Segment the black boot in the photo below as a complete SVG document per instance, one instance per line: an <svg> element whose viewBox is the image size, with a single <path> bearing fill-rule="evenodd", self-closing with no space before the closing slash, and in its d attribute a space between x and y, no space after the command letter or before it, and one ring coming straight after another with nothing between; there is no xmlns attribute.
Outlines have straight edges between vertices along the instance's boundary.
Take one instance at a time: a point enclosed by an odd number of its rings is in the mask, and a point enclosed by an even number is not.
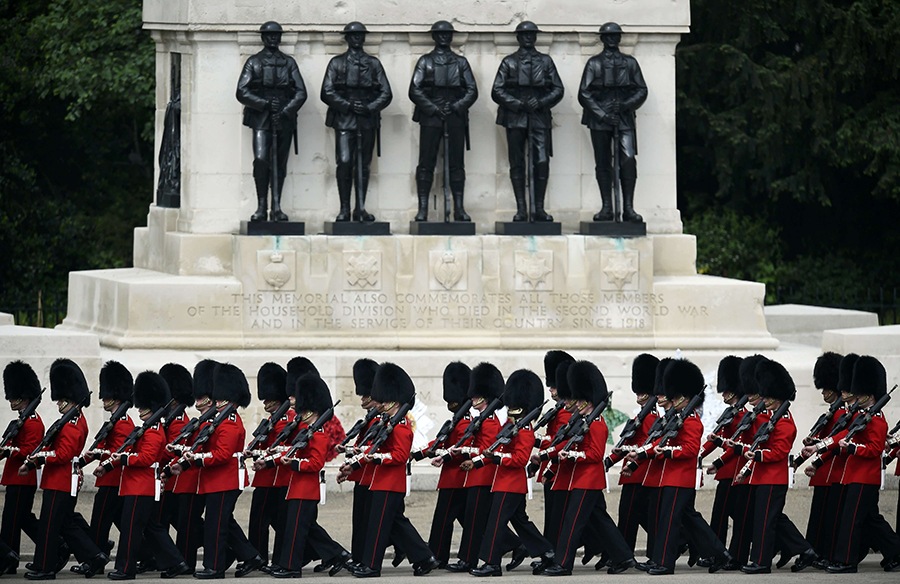
<svg viewBox="0 0 900 584"><path fill-rule="evenodd" d="M273 192L272 203L272 207L270 217L270 221L289 221L289 217L281 210L281 191L276 196Z"/></svg>
<svg viewBox="0 0 900 584"><path fill-rule="evenodd" d="M535 182L535 209L533 210L534 220L541 222L553 222L553 217L544 211L544 201L546 193L547 183L548 183L547 179L537 179Z"/></svg>
<svg viewBox="0 0 900 584"><path fill-rule="evenodd" d="M471 218L466 212L464 208L464 183L456 183L454 182L450 184L454 205L454 221L470 222Z"/></svg>
<svg viewBox="0 0 900 584"><path fill-rule="evenodd" d="M615 219L612 202L612 189L610 184L605 184L598 175L597 179L601 194L602 206L601 210L593 216L593 221L612 221Z"/></svg>
<svg viewBox="0 0 900 584"><path fill-rule="evenodd" d="M267 217L267 195L260 197L258 195L258 208L253 214L250 219L251 222L259 222L266 221Z"/></svg>
<svg viewBox="0 0 900 584"><path fill-rule="evenodd" d="M622 179L622 185L623 211L622 215L624 221L638 223L643 222L642 216L635 212L633 206L635 185L636 181L633 179Z"/></svg>
<svg viewBox="0 0 900 584"><path fill-rule="evenodd" d="M417 180L417 187L418 209L414 220L418 222L427 221L428 219L428 205L431 186L431 181Z"/></svg>
<svg viewBox="0 0 900 584"><path fill-rule="evenodd" d="M338 215L335 220L337 222L345 222L351 220L351 210L350 201L352 185L352 179L342 177L338 176L337 180L340 203L340 210Z"/></svg>
<svg viewBox="0 0 900 584"><path fill-rule="evenodd" d="M364 210L359 210L359 199L357 199L357 208L354 209L353 214L353 221L374 222L376 217ZM365 169L363 172L361 192L361 199L364 207L366 200L368 183L369 181L369 170ZM360 188L358 184L356 188Z"/></svg>
<svg viewBox="0 0 900 584"><path fill-rule="evenodd" d="M525 188L525 183L524 179L512 179L512 183L515 201L516 201L517 211L513 219L514 222L523 222L528 220L528 211L526 203Z"/></svg>

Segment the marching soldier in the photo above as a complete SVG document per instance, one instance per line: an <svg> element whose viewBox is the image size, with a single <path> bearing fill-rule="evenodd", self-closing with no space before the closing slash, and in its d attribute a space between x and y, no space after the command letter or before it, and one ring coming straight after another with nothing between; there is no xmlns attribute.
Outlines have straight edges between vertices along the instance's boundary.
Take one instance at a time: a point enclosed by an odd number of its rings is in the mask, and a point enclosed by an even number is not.
<svg viewBox="0 0 900 584"><path fill-rule="evenodd" d="M0 483L6 488L2 520L0 524L0 540L17 555L20 551L21 533L25 532L33 541L37 541L38 521L32 511L37 485L36 475L30 473L22 477L17 472L25 461L26 456L38 446L44 434L44 424L35 410L31 415L22 420L14 437L5 440L0 447L0 459L7 458ZM10 403L10 408L21 416L31 403L41 395L41 386L36 374L30 366L20 361L15 361L6 366L3 375L5 397ZM7 553L0 556L0 574L7 573L15 574L19 558L11 559Z"/></svg>
<svg viewBox="0 0 900 584"><path fill-rule="evenodd" d="M416 221L427 221L428 202L439 146L443 140L447 150L443 153L449 160L449 183L454 203L454 221L471 221L463 206L465 178L464 154L467 144L468 122L468 111L477 99L478 94L475 79L467 59L453 52L450 47L454 31L451 23L441 20L433 24L430 31L435 42L435 49L418 60L410 83L409 98L416 105L412 121L420 123L419 162L416 171L418 206Z"/></svg>
<svg viewBox="0 0 900 584"><path fill-rule="evenodd" d="M467 493L464 487L466 473L458 467L464 459L453 457L445 463L440 449L446 449L460 440L472 417L466 412L459 412L464 407L467 411L471 402L466 398L471 372L468 366L460 362L449 363L443 373L443 398L448 408L459 420L451 430L444 444L436 451L434 442L430 443L426 450L434 453L431 464L442 469L437 487L438 497L432 520L428 544L434 555L440 563L439 568L445 568L449 561L451 540L454 522L458 522L462 526L464 522Z"/></svg>
<svg viewBox="0 0 900 584"><path fill-rule="evenodd" d="M368 530L363 557L363 567L353 570L352 575L359 578L379 577L385 550L390 541L400 545L414 567L414 575L421 576L430 573L438 564L427 545L404 514L404 497L407 489L406 478L406 466L409 459L413 437L411 421L408 415L398 420L380 446L367 450L364 459L375 466L370 491ZM372 389L372 400L378 404L379 412L394 418L404 404L414 404L415 388L411 379L403 369L392 363L382 363L377 370Z"/></svg>
<svg viewBox="0 0 900 584"><path fill-rule="evenodd" d="M157 483L156 469L166 443L166 436L161 422L162 410L170 401L170 391L165 381L159 374L149 371L139 374L134 385L134 404L144 425L140 436L121 453L115 452L98 467L100 475L114 471L118 467L122 469L120 493L122 500L120 539L117 549L115 571L108 574L108 578L115 580L131 580L135 578L138 557L142 543L147 545L161 570L163 578L171 578L187 573L189 569L165 528L159 524L153 514L154 499L160 492L160 487Z"/></svg>
<svg viewBox="0 0 900 584"><path fill-rule="evenodd" d="M357 184L357 189L363 204L365 203L372 157L380 129L380 112L390 104L392 97L390 85L380 61L363 50L367 29L361 22L351 22L342 30L350 50L331 59L326 69L321 90L321 99L328 107L325 126L334 128L337 165L336 175L340 201L340 211L335 222L351 221L350 202L353 183L362 177L362 184ZM358 202L351 219L370 222L375 220L374 216L360 208ZM360 159L362 168L357 166Z"/></svg>
<svg viewBox="0 0 900 584"><path fill-rule="evenodd" d="M74 517L80 478L74 466L87 440L88 428L81 409L89 405L89 389L81 369L69 359L57 359L51 367L50 372L51 400L56 401L62 418L48 430L41 442L44 447L37 455L27 457L17 474L24 476L40 467L42 471L40 485L43 495L32 570L24 576L30 580L55 579L56 571L62 567L58 565L60 535L79 561L87 564L86 577L91 577L103 570L110 558L91 539Z"/></svg>
<svg viewBox="0 0 900 584"><path fill-rule="evenodd" d="M496 75L492 90L492 99L499 104L497 124L506 128L511 181L517 208L513 221L527 221L529 216L526 201L526 164L533 158L533 166L530 171L535 193L534 207L531 211L535 221L554 221L544 210L545 193L549 179L549 159L552 155L551 123L551 109L563 99L564 89L551 56L536 51L535 45L539 29L533 22L525 21L516 26L516 32L519 50L503 59ZM531 157L526 150L526 143L531 150Z"/></svg>
<svg viewBox="0 0 900 584"><path fill-rule="evenodd" d="M465 468L461 463L460 468L465 471L464 486L467 490L466 499L466 509L461 540L458 553L459 561L447 565L446 569L452 572L467 572L477 566L478 555L486 529L487 521L491 503L491 486L496 468L491 465L478 468ZM481 414L486 413L487 417L480 422L480 426L471 438L467 439L461 447L452 447L445 459L451 457L473 458L493 443L500 428L499 421L494 412L486 412L489 404L503 395L504 381L501 372L491 363L481 363L472 370L467 395L472 401L472 406Z"/></svg>
<svg viewBox="0 0 900 584"><path fill-rule="evenodd" d="M534 434L530 424L522 426L520 420L541 407L543 390L540 378L532 372L524 369L513 372L507 381L502 399L507 408L509 418L501 431L510 431L510 427L519 429L511 433L509 442L501 444L469 461L463 462L463 469L486 464L497 466L491 488L492 498L487 524L487 531L481 545L479 556L485 563L469 572L476 576L502 576L500 561L505 553L512 552L512 560L506 567L508 572L519 566L526 556L539 557L548 562L553 556L553 544L545 539L528 517L526 510L526 494L528 490L528 478L525 470L535 443ZM517 536L507 526L511 523Z"/></svg>

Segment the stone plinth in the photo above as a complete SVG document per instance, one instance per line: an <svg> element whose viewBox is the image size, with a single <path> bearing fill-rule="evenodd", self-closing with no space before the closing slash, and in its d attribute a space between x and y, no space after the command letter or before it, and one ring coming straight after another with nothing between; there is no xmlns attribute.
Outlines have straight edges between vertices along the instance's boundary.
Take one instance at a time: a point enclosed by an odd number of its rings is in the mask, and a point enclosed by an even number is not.
<svg viewBox="0 0 900 584"><path fill-rule="evenodd" d="M767 327L771 334L783 342L801 343L816 346L822 346L823 334L826 330L845 329L878 326L878 314L861 311L792 304L765 306L765 315Z"/></svg>

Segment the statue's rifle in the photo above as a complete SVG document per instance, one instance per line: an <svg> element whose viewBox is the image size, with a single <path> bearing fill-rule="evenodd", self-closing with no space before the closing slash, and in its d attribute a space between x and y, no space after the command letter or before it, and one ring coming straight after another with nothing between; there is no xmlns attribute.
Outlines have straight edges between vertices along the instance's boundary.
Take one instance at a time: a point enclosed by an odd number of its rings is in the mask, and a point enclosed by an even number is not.
<svg viewBox="0 0 900 584"><path fill-rule="evenodd" d="M418 461L426 458L434 458L446 443L449 439L452 432L459 422L463 420L468 413L472 406L472 400L469 399L461 405L450 420L446 420L438 432L434 441L426 448L412 454L412 458Z"/></svg>
<svg viewBox="0 0 900 584"><path fill-rule="evenodd" d="M25 421L32 416L41 402L43 393L47 390L42 390L40 394L31 401L24 409L20 411L17 419L10 421L6 430L0 439L0 457L4 457L14 451L18 451L18 448L11 446L12 442L18 434Z"/></svg>
<svg viewBox="0 0 900 584"><path fill-rule="evenodd" d="M534 173L533 138L533 131L530 111L527 114L527 138L528 142L527 146L528 150L528 177L529 203L529 210L528 217L530 222L534 223L535 219L535 207L536 199Z"/></svg>
<svg viewBox="0 0 900 584"><path fill-rule="evenodd" d="M450 142L448 124L446 118L443 122L443 172L444 202L444 223L450 223L451 205L450 172L449 149Z"/></svg>

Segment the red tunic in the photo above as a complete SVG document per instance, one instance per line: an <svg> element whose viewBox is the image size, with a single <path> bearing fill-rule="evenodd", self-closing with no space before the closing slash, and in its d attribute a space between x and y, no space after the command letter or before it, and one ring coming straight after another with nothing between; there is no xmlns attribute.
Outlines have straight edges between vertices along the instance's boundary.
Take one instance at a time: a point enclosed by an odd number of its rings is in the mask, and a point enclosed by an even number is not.
<svg viewBox="0 0 900 584"><path fill-rule="evenodd" d="M306 448L297 452L294 458L300 459L289 466L279 464L280 468L286 469L289 480L287 499L320 500L319 472L323 469L328 448L329 440L325 430L321 429L312 435ZM298 425L298 430L308 426L302 423Z"/></svg>
<svg viewBox="0 0 900 584"><path fill-rule="evenodd" d="M491 488L491 492L527 493L527 474L525 469L529 462L535 443L534 431L529 427L523 429L507 444L501 445L496 451L500 456L500 465L496 469ZM507 426L514 422L507 421Z"/></svg>
<svg viewBox="0 0 900 584"><path fill-rule="evenodd" d="M858 484L881 485L881 458L884 447L888 429L887 423L882 413L877 412L862 431L858 433L850 440L851 446L848 452L848 459L840 483L844 485L853 483ZM865 415L865 412L858 412L857 416Z"/></svg>
<svg viewBox="0 0 900 584"><path fill-rule="evenodd" d="M634 435L625 441L624 445L631 446L640 446L646 441L651 427L658 418L658 414L654 411L649 413L645 418L641 426L637 428ZM638 461L639 467L629 476L624 476L620 474L618 485L633 484L642 484L649 465L647 460ZM610 454L609 458L613 461L614 465L625 457L615 454Z"/></svg>
<svg viewBox="0 0 900 584"><path fill-rule="evenodd" d="M128 436L135 427L134 422L126 415L115 423L113 428L104 440L99 443L97 447L100 450L105 450L114 452L120 448ZM118 487L121 481L121 477L122 469L118 465L113 471L107 473L102 477L96 478L95 485L98 487L103 486ZM109 458L109 454L104 454L97 458L99 464L101 464Z"/></svg>
<svg viewBox="0 0 900 584"><path fill-rule="evenodd" d="M180 474L168 481L173 483L172 492L176 494L198 494L200 470L199 466L193 464ZM198 435L200 430L207 424L205 423L199 427L185 443L191 445ZM177 451L173 454L175 459L180 458L181 452Z"/></svg>
<svg viewBox="0 0 900 584"><path fill-rule="evenodd" d="M239 472L247 473L245 469L239 469L239 462L235 454L242 451L245 444L245 429L239 414L235 412L220 424L201 448L201 452L211 454L210 457L200 459L200 473L198 494L204 494L236 490L240 489L239 478Z"/></svg>
<svg viewBox="0 0 900 584"><path fill-rule="evenodd" d="M725 465L718 469L715 475L715 480L727 480L731 481L735 475L737 462L737 458L733 457L728 460ZM721 430L719 434L723 439L727 439L733 436L743 416L748 411L742 408L735 416L731 423ZM712 453L718 447L711 441L706 441L701 449L700 458L704 458Z"/></svg>
<svg viewBox="0 0 900 584"><path fill-rule="evenodd" d="M468 440L462 446L476 449L467 455L470 459L478 455L484 450L493 444L500 429L499 421L495 413L485 420L478 431ZM497 468L493 465L486 465L480 468L475 468L469 471L465 471L463 487L485 486L489 486L493 483L494 475Z"/></svg>
<svg viewBox="0 0 900 584"><path fill-rule="evenodd" d="M119 494L123 496L154 496L156 470L152 465L158 462L165 450L166 436L160 423L146 430L140 439L126 450L129 454L125 463L121 468L121 479Z"/></svg>
<svg viewBox="0 0 900 584"><path fill-rule="evenodd" d="M410 423L410 417L408 416L396 425L385 442L373 453L375 460L372 465L374 469L370 489L374 491L406 492L406 464L409 458L413 439L413 433Z"/></svg>
<svg viewBox="0 0 900 584"><path fill-rule="evenodd" d="M548 447L553 438L560 429L569 422L572 414L566 409L561 409L550 422L547 427L547 431L546 435L542 437L538 449L542 450ZM542 461L537 476L539 482L544 483L543 474L553 462L549 461Z"/></svg>
<svg viewBox="0 0 900 584"><path fill-rule="evenodd" d="M466 473L458 467L467 458L460 456L451 456L449 461L445 462L442 466L437 489L459 488L463 488L465 483ZM445 444L445 448L451 446L457 443L462 437L468 424L471 420L471 416L467 415L460 420L452 430ZM429 445L433 444L433 440Z"/></svg>
<svg viewBox="0 0 900 584"><path fill-rule="evenodd" d="M777 421L767 440L760 445L757 451L757 456L751 467L752 473L745 483L751 485L788 485L789 475L792 471L788 464L789 457L797 432L796 426L789 411ZM759 414L756 421L758 426L768 423L773 413L765 410ZM747 460L742 457L737 469L738 474L746 464Z"/></svg>
<svg viewBox="0 0 900 584"><path fill-rule="evenodd" d="M276 467L268 468L264 468L255 472L252 483L253 488L260 487L266 488L269 487L274 487L279 469L282 465L277 465ZM287 412L281 419L276 422L272 431L267 436L263 443L259 445L259 449L268 449L273 443L275 439L287 424L289 420Z"/></svg>
<svg viewBox="0 0 900 584"><path fill-rule="evenodd" d="M581 442L574 444L568 453L575 455L560 459L560 476L568 477L568 481L560 486L569 491L574 489L601 490L606 488L606 478L603 464L606 443L609 433L606 423L602 417L592 423L588 431Z"/></svg>
<svg viewBox="0 0 900 584"><path fill-rule="evenodd" d="M350 473L347 480L358 483L364 486L368 486L371 484L372 474L375 471L371 464L362 463L360 467ZM380 420L379 416L375 416L370 422L369 425L358 434L355 439L354 445L358 447L370 428Z"/></svg>
<svg viewBox="0 0 900 584"><path fill-rule="evenodd" d="M24 464L26 456L30 454L39 444L44 434L44 425L39 415L35 412L23 422L16 436L11 442L10 446L18 448L18 451L10 451L0 480L0 484L7 486L13 485L36 486L37 482L36 473L29 473L24 477L17 474L20 467Z"/></svg>
<svg viewBox="0 0 900 584"><path fill-rule="evenodd" d="M166 431L166 444L170 443L175 440L189 419L186 413L182 412L178 417L169 421ZM174 453L170 453L163 448L160 453L160 467L166 466L178 457ZM165 491L172 491L176 482L176 478L170 478L164 485Z"/></svg>
<svg viewBox="0 0 900 584"><path fill-rule="evenodd" d="M288 487L291 480L291 474L290 469L283 465L276 465L275 469L276 473L274 484L275 487ZM289 409L285 416L283 426L281 422L276 423L276 431L274 432L273 441L286 425L294 420L296 414L293 409ZM291 444L299 431L299 424L286 440L286 444Z"/></svg>
<svg viewBox="0 0 900 584"><path fill-rule="evenodd" d="M659 488L669 486L695 488L696 482L698 458L703 431L703 426L699 416L696 411L686 418L682 427L674 438L670 439L664 447L665 453L659 456L654 455L650 452L651 459L644 482L645 486Z"/></svg>
<svg viewBox="0 0 900 584"><path fill-rule="evenodd" d="M831 457L829 461L817 469L816 472L809 482L809 486L813 487L818 486L830 486L831 483L827 481L835 458ZM846 410L845 408L838 408L821 432L814 437L820 440L826 438L831 431L837 421Z"/></svg>
<svg viewBox="0 0 900 584"><path fill-rule="evenodd" d="M42 472L40 488L47 490L63 491L69 494L72 484L72 460L79 457L86 443L88 434L88 427L83 414L80 414L63 426L50 445L45 451L54 451L56 456L46 457Z"/></svg>

